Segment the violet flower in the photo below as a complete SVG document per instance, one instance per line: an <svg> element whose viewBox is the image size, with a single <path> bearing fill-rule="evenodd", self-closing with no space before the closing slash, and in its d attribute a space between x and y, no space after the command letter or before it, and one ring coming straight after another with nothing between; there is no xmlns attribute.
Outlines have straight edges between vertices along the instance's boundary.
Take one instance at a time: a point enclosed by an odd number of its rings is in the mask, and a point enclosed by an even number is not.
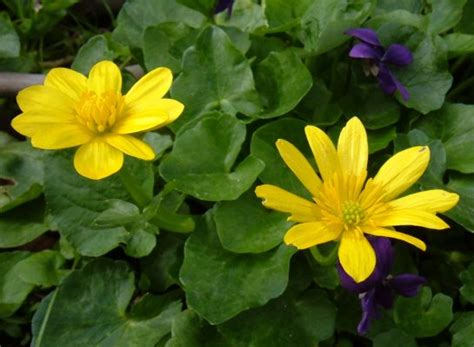
<svg viewBox="0 0 474 347"><path fill-rule="evenodd" d="M412 297L418 294L421 285L426 284L426 279L420 276L412 274L404 274L392 276L390 274L394 259L394 251L389 239L381 237L371 237L369 241L373 247L376 254L377 260L375 269L368 279L358 284L345 272L339 263L337 267L342 286L349 291L359 294L363 314L357 329L358 333L362 335L366 333L369 329L371 322L378 317L380 307L387 309L392 307L396 294L407 297Z"/></svg>
<svg viewBox="0 0 474 347"><path fill-rule="evenodd" d="M391 95L398 89L402 97L406 102L410 96L408 91L394 75L390 70L389 65L404 66L411 64L413 60L412 54L408 48L400 44L392 44L386 50L381 44L375 31L367 28L356 28L345 31L345 34L357 38L360 42L354 45L349 53L349 56L356 59L364 59L368 62L366 71L367 75L371 74L377 78L380 86L384 93Z"/></svg>
<svg viewBox="0 0 474 347"><path fill-rule="evenodd" d="M218 0L218 2L215 8L215 14L219 13L225 10L227 10L228 16L230 17L232 13L232 9L234 4L234 0Z"/></svg>

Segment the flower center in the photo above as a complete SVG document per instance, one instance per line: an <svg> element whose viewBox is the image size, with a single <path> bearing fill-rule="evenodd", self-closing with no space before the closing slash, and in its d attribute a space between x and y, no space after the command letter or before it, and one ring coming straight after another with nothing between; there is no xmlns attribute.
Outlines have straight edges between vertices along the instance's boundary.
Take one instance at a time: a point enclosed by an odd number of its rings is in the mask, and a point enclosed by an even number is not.
<svg viewBox="0 0 474 347"><path fill-rule="evenodd" d="M88 91L83 93L75 108L76 109L77 117L80 123L86 126L92 131L96 133L103 133L111 127L113 126L123 108L123 98L121 94L110 91L100 94L100 95L92 91Z"/></svg>
<svg viewBox="0 0 474 347"><path fill-rule="evenodd" d="M343 221L346 225L350 225L350 226L358 224L364 217L364 212L361 206L356 202L348 201L343 204L342 213L342 217Z"/></svg>

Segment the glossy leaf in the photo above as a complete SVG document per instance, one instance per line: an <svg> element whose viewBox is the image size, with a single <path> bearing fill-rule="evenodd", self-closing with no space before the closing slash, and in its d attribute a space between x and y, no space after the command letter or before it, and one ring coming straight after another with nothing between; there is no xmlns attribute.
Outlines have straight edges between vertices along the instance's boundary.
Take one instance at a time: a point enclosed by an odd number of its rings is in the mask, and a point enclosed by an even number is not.
<svg viewBox="0 0 474 347"><path fill-rule="evenodd" d="M225 200L233 200L237 198L251 186L263 168L263 162L251 156L246 158L231 171L245 137L245 125L232 116L214 112L205 115L181 129L176 138L172 152L162 162L160 166L160 173L165 180L169 182L173 181L177 190L193 196L202 200L212 201Z"/></svg>
<svg viewBox="0 0 474 347"><path fill-rule="evenodd" d="M289 261L295 250L284 245L268 252L253 255L232 253L222 248L215 230L215 226L210 214L198 222L197 228L188 239L185 246L184 261L180 273L180 279L185 289L188 306L197 312L212 324L218 324L224 322L250 308L261 306L273 298L280 296L286 288L288 281Z"/></svg>

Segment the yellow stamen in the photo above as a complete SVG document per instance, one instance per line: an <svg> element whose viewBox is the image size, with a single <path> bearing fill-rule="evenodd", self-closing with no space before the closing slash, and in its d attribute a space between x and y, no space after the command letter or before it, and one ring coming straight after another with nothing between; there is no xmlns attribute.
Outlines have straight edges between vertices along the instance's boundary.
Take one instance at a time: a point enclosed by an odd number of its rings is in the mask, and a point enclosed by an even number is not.
<svg viewBox="0 0 474 347"><path fill-rule="evenodd" d="M77 113L77 118L81 124L85 125L92 131L99 134L105 132L114 125L119 115L123 108L123 98L121 94L113 92L112 91L103 93L100 95L92 91L88 91L83 93L75 108Z"/></svg>

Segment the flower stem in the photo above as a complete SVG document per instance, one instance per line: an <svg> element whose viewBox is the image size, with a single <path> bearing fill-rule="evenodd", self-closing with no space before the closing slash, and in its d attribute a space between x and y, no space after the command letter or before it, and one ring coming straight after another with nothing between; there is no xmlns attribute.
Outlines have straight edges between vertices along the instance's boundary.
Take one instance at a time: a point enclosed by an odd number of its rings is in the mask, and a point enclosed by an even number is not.
<svg viewBox="0 0 474 347"><path fill-rule="evenodd" d="M150 200L148 196L139 183L128 171L122 169L119 174L121 180L123 185L139 208L142 209L149 204Z"/></svg>
<svg viewBox="0 0 474 347"><path fill-rule="evenodd" d="M314 259L320 264L324 266L326 266L334 264L336 260L338 251L338 245L334 245L333 249L332 249L328 255L323 255L320 251L317 246L312 247L311 246L310 251Z"/></svg>

